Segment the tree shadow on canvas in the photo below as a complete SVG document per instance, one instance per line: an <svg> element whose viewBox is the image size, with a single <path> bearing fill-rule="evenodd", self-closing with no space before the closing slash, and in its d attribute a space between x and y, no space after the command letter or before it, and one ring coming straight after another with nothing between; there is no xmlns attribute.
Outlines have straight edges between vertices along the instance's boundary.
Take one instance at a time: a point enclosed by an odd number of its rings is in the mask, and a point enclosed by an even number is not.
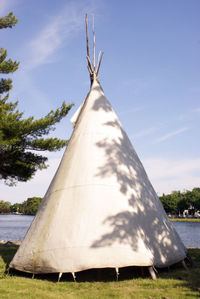
<svg viewBox="0 0 200 299"><path fill-rule="evenodd" d="M110 231L98 237L93 243L91 247L93 248L108 247L117 244L131 247L133 251L138 252L141 240L146 248L151 252L153 265L160 266L167 265L167 260L173 263L173 254L175 257L174 262L178 262L180 247L179 249L180 240L173 226L168 220L168 218L155 192L139 159L117 117L104 123L105 129L112 127L117 133L115 137L109 136L98 142L96 145L100 150L104 152L105 160L103 165L99 168L95 176L103 179L107 178L114 177L117 183L119 192L121 193L121 200L125 200L128 208L120 211L116 214L111 213L103 222L102 225L110 227ZM93 108L96 111L102 109L109 114L112 109L108 101L104 96L100 96L94 103ZM182 249L179 261L184 254Z"/></svg>

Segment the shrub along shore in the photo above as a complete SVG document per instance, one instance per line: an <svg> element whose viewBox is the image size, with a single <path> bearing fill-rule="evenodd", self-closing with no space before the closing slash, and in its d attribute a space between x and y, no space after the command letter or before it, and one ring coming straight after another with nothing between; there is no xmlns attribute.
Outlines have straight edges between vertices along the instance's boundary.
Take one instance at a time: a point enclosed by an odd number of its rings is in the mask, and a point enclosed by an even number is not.
<svg viewBox="0 0 200 299"><path fill-rule="evenodd" d="M90 298L139 298L158 299L199 298L200 294L200 249L189 249L189 252L195 264L195 268L191 268L188 263L189 270L185 270L180 262L167 269L158 270L158 278L155 282L150 278L148 272L143 271L139 271L139 275L135 277L133 271L125 275L121 272L119 276L119 281L116 281L115 275L100 277L96 280L93 276L91 280L83 279L74 284L71 275L65 274L63 276L61 282L57 283L57 275L36 275L35 279L31 279L31 274L16 272L5 273L7 268L18 247L19 246L9 242L6 246L0 245L0 289L1 299L16 299L27 298L32 299L39 298L37 299L55 298L62 299L67 298L72 299L79 298L83 299Z"/></svg>

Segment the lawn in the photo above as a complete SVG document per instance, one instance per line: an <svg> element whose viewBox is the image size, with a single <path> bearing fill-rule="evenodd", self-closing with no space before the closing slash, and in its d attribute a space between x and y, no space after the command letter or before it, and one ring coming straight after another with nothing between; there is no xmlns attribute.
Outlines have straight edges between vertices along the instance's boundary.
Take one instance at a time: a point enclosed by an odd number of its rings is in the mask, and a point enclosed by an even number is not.
<svg viewBox="0 0 200 299"><path fill-rule="evenodd" d="M32 279L30 274L20 273L13 273L7 274L6 269L18 246L13 245L9 247L0 247L0 299L34 299L51 298L58 299L79 298L83 299L90 298L144 298L152 299L157 298L161 299L192 298L200 298L200 249L190 249L189 251L195 264L195 268L190 268L187 272L180 263L168 269L163 270L159 270L158 279L155 281L149 278L149 273L144 271L144 277L141 270L139 277L133 278L133 272L120 270L119 282L115 280L115 275L111 273L112 269L108 271L108 275L102 277L94 274L95 281L90 281L91 277L84 280L84 277L77 275L77 282L73 282L71 275L67 274L63 275L61 282L57 283L57 275L41 276L36 275L35 279Z"/></svg>

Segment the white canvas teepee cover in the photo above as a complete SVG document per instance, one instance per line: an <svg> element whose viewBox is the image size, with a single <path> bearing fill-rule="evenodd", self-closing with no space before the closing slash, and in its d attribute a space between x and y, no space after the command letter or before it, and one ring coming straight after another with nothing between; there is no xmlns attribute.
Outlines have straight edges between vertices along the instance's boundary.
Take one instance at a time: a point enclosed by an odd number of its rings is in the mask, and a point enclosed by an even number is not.
<svg viewBox="0 0 200 299"><path fill-rule="evenodd" d="M152 186L140 161L109 102L106 98L98 80L94 79L91 89L83 105L73 121L75 125L74 131L61 162L30 228L9 267L24 271L33 273L74 272L94 268L137 266L150 266L154 265L160 267L168 266L186 258L186 250L175 230L169 220Z"/></svg>

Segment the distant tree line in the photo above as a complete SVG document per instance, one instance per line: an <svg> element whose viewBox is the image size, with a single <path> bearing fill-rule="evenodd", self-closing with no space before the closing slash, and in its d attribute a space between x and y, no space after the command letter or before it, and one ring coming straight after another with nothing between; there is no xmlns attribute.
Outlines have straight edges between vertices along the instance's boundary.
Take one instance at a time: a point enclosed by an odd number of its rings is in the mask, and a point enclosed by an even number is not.
<svg viewBox="0 0 200 299"><path fill-rule="evenodd" d="M189 210L192 216L196 211L200 211L200 188L195 188L191 191L188 190L184 192L174 191L170 194L165 195L165 194L159 197L165 210L167 214L176 215L183 214L184 210ZM18 203L12 204L10 202L1 200L0 203L0 214L18 213L26 215L35 215L37 211L42 200L42 197L33 197L28 199L22 203Z"/></svg>
<svg viewBox="0 0 200 299"><path fill-rule="evenodd" d="M165 210L167 214L176 215L183 214L184 210L189 210L189 214L192 215L196 212L200 210L200 188L195 188L191 191L188 190L184 192L176 191L174 191L170 194L165 195L165 194L159 197Z"/></svg>
<svg viewBox="0 0 200 299"><path fill-rule="evenodd" d="M42 198L40 197L33 197L28 199L22 203L18 203L12 204L10 202L1 200L0 203L0 214L4 214L17 213L25 215L35 215L37 211L42 200Z"/></svg>

